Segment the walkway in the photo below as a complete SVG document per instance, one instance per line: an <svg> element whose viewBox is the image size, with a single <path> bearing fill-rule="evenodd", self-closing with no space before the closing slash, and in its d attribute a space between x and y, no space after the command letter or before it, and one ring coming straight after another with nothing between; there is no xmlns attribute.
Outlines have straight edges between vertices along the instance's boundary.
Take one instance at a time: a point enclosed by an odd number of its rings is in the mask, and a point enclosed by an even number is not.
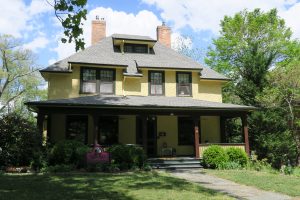
<svg viewBox="0 0 300 200"><path fill-rule="evenodd" d="M179 178L185 179L192 182L199 183L201 186L221 192L238 199L261 200L283 200L292 199L291 197L283 194L268 191L264 191L250 186L241 185L234 182L209 175L198 169L183 169L181 170L167 171L171 174Z"/></svg>

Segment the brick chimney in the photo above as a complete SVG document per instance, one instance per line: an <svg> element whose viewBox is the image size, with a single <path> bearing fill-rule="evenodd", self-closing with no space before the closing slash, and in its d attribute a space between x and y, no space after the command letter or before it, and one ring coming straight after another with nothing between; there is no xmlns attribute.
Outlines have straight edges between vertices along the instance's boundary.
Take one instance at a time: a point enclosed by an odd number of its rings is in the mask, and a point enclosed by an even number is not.
<svg viewBox="0 0 300 200"><path fill-rule="evenodd" d="M165 24L165 22L163 22L161 26L157 26L157 38L158 42L159 42L167 47L171 48L171 30L169 26L168 28Z"/></svg>
<svg viewBox="0 0 300 200"><path fill-rule="evenodd" d="M96 16L96 19L92 21L92 26L91 41L92 45L93 45L97 43L102 39L106 37L106 22L103 17L102 19L101 17L100 21L98 16Z"/></svg>

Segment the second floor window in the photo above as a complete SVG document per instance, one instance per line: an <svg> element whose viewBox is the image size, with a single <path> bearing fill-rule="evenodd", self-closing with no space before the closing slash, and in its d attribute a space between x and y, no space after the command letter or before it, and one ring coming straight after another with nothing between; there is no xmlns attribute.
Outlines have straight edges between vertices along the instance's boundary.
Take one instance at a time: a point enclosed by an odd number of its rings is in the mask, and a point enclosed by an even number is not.
<svg viewBox="0 0 300 200"><path fill-rule="evenodd" d="M149 71L149 94L152 95L164 95L164 72L160 71Z"/></svg>
<svg viewBox="0 0 300 200"><path fill-rule="evenodd" d="M191 73L187 72L177 72L177 78L176 76L177 82L177 95L180 96L191 96L192 94L192 86L191 81L192 83L192 77Z"/></svg>
<svg viewBox="0 0 300 200"><path fill-rule="evenodd" d="M111 69L98 69L86 68L82 68L81 71L81 92L84 93L91 93L110 94L114 94L114 86L115 74L115 70Z"/></svg>

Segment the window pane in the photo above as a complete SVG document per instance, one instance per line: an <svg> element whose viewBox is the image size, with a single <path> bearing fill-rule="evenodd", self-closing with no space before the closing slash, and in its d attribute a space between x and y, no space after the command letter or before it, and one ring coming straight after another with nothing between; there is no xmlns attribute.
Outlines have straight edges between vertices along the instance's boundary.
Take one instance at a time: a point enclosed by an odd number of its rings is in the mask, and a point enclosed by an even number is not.
<svg viewBox="0 0 300 200"><path fill-rule="evenodd" d="M83 69L83 80L85 81L92 80L96 80L96 70L94 69Z"/></svg>
<svg viewBox="0 0 300 200"><path fill-rule="evenodd" d="M151 84L162 84L162 73L160 72L151 72Z"/></svg>
<svg viewBox="0 0 300 200"><path fill-rule="evenodd" d="M180 86L179 84L178 90L178 94L181 95L190 95L191 93L190 89L190 85L188 84L189 85L185 85L181 84Z"/></svg>
<svg viewBox="0 0 300 200"><path fill-rule="evenodd" d="M78 141L84 143L86 143L87 127L87 117L85 116L67 116L67 139L70 139Z"/></svg>
<svg viewBox="0 0 300 200"><path fill-rule="evenodd" d="M101 145L110 145L117 144L118 142L118 118L116 117L100 117L99 120L99 127L101 127L99 131L99 136L98 134L99 141Z"/></svg>
<svg viewBox="0 0 300 200"><path fill-rule="evenodd" d="M190 83L190 74L178 74L178 83Z"/></svg>
<svg viewBox="0 0 300 200"><path fill-rule="evenodd" d="M111 82L101 82L100 85L100 93L104 93L111 94L113 93L113 83Z"/></svg>
<svg viewBox="0 0 300 200"><path fill-rule="evenodd" d="M82 92L87 93L96 93L96 83L94 82L83 82L82 91Z"/></svg>
<svg viewBox="0 0 300 200"><path fill-rule="evenodd" d="M163 93L163 85L152 85L151 83L151 92L150 90L151 94L155 94L162 95Z"/></svg>
<svg viewBox="0 0 300 200"><path fill-rule="evenodd" d="M111 70L101 70L100 73L100 80L103 81L113 81L113 71Z"/></svg>

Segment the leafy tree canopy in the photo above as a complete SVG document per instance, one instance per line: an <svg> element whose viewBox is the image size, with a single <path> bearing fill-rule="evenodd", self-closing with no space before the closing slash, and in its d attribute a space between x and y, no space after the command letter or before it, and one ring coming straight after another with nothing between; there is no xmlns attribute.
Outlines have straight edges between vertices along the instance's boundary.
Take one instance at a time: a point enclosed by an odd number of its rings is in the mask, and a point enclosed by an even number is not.
<svg viewBox="0 0 300 200"><path fill-rule="evenodd" d="M38 87L42 84L42 80L37 67L34 61L35 59L31 51L22 48L22 44L17 41L16 39L11 36L7 35L0 35L0 112L16 110L27 112L27 109L24 109L23 101L26 101L41 98L45 96L45 92Z"/></svg>
<svg viewBox="0 0 300 200"><path fill-rule="evenodd" d="M269 69L277 63L286 59L286 54L290 41L291 33L290 29L285 26L285 22L277 14L277 10L273 9L268 12L263 12L258 9L256 9L252 12L245 10L234 15L233 17L225 16L221 23L220 37L213 40L213 47L210 48L207 56L206 63L218 71L233 79L233 84L229 85L225 90L227 93L227 100L233 100L228 98L232 95L238 97L243 104L259 106L255 98L258 93L261 92L266 84L266 75Z"/></svg>
<svg viewBox="0 0 300 200"><path fill-rule="evenodd" d="M60 40L64 43L69 42L67 43L75 42L75 46L76 50L77 51L84 48L85 43L83 37L82 38L83 31L82 24L83 26L82 20L86 20L86 18L87 10L85 9L86 3L87 5L87 0L53 0L53 2L49 2L52 0L47 0L50 5L54 7L56 17L61 23L64 29L64 33L65 37L64 37Z"/></svg>

